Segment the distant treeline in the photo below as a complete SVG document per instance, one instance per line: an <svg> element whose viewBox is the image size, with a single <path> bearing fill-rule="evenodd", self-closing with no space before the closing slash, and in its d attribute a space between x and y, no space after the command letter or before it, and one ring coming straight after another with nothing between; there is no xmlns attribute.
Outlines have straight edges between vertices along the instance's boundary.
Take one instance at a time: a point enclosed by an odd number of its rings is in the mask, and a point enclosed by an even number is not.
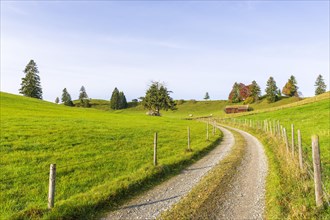
<svg viewBox="0 0 330 220"><path fill-rule="evenodd" d="M270 77L267 82L265 92L267 93L263 96L266 97L269 103L276 102L281 98L282 94L287 97L294 97L292 96L298 97L302 94L297 90L299 89L296 78L292 74L282 89L282 91L277 87L276 82L273 77ZM228 100L233 103L237 103L243 101L244 104L249 104L255 102L261 98L261 90L259 86L256 81L252 81L251 85L246 85L242 83L235 82L229 95ZM322 75L319 75L315 82L315 96L326 92L326 86Z"/></svg>

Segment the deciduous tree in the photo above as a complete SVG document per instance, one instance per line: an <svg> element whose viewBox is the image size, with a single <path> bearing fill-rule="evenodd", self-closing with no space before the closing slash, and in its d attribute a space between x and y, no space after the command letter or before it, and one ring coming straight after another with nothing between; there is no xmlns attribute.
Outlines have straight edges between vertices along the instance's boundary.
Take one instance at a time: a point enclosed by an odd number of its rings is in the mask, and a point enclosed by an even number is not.
<svg viewBox="0 0 330 220"><path fill-rule="evenodd" d="M21 87L19 91L19 92L25 96L31 97L39 99L42 99L42 90L40 82L40 78L38 74L39 72L36 63L35 64L34 60L30 60L30 61L27 65L24 70L25 76L26 77L22 78Z"/></svg>
<svg viewBox="0 0 330 220"><path fill-rule="evenodd" d="M286 96L291 97L295 96L297 97L299 96L297 82L294 76L292 74L291 76L288 80L288 81L285 85L282 90L282 93Z"/></svg>

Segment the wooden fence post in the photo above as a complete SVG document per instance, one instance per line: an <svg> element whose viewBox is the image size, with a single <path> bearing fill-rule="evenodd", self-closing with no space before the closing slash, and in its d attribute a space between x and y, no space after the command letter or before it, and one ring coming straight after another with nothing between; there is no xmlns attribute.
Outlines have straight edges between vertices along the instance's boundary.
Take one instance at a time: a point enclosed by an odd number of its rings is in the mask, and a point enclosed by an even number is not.
<svg viewBox="0 0 330 220"><path fill-rule="evenodd" d="M207 133L206 131L207 140L209 140L209 123L207 121Z"/></svg>
<svg viewBox="0 0 330 220"><path fill-rule="evenodd" d="M190 151L191 150L190 147L190 127L188 127L188 150Z"/></svg>
<svg viewBox="0 0 330 220"><path fill-rule="evenodd" d="M50 170L49 181L49 185L48 202L48 209L52 209L54 206L55 189L56 170L56 164L50 164Z"/></svg>
<svg viewBox="0 0 330 220"><path fill-rule="evenodd" d="M270 120L269 125L270 134L273 135L272 128L272 122Z"/></svg>
<svg viewBox="0 0 330 220"><path fill-rule="evenodd" d="M323 205L323 195L321 177L321 166L320 155L319 142L319 138L317 135L313 135L312 138L312 153L313 163L314 175L315 195L316 205L319 207Z"/></svg>
<svg viewBox="0 0 330 220"><path fill-rule="evenodd" d="M212 132L214 137L215 133L215 124L217 123L213 122L213 131Z"/></svg>
<svg viewBox="0 0 330 220"><path fill-rule="evenodd" d="M287 133L285 128L283 128L284 138L286 146L287 152L289 152L289 148L288 139Z"/></svg>
<svg viewBox="0 0 330 220"><path fill-rule="evenodd" d="M292 156L294 156L294 124L291 124L291 135L292 141L291 139L292 145Z"/></svg>
<svg viewBox="0 0 330 220"><path fill-rule="evenodd" d="M157 166L157 148L158 136L157 131L154 135L154 156L153 160L154 166Z"/></svg>
<svg viewBox="0 0 330 220"><path fill-rule="evenodd" d="M298 145L299 161L300 169L303 170L303 160L302 149L301 134L300 130L296 131L298 132Z"/></svg>

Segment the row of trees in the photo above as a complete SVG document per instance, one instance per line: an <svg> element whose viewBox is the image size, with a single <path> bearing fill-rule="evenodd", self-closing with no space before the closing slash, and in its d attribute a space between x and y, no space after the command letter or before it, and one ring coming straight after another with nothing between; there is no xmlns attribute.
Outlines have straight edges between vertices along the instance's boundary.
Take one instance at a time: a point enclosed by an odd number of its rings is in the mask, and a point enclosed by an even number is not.
<svg viewBox="0 0 330 220"><path fill-rule="evenodd" d="M21 87L18 91L25 96L40 99L42 99L42 89L40 81L39 72L36 64L34 60L30 60L30 61L27 65L24 70L25 76L26 77L22 78ZM127 103L126 98L123 92L119 92L117 88L115 88L112 95L110 102L110 107L113 109L120 109L127 108ZM90 100L87 94L86 90L83 85L80 90L79 97L78 96L79 103L77 103L77 106L86 107L90 107ZM61 101L64 105L69 106L74 106L71 96L65 87L62 92L62 96ZM60 98L56 96L55 103L60 103Z"/></svg>
<svg viewBox="0 0 330 220"><path fill-rule="evenodd" d="M282 91L277 87L276 82L273 77L270 77L267 82L265 91L266 93L265 95L269 103L275 102L281 98L282 94L288 97L294 97L292 96L299 97L301 93L298 91L299 87L298 87L296 78L292 74L282 89ZM261 95L261 91L260 87L255 80L251 84L246 86L242 83L235 82L231 91L228 98L231 102L235 103L239 102L244 101L245 104L252 103L260 99ZM316 80L315 85L315 96L326 92L326 86L323 79L322 75L319 75Z"/></svg>
<svg viewBox="0 0 330 220"><path fill-rule="evenodd" d="M168 110L169 109L175 109L175 103L170 96L171 91L168 91L164 84L157 82L152 82L144 97L141 98L143 106L149 110L149 114L154 115L160 115L160 109ZM18 91L25 96L42 99L42 91L38 69L34 60L30 60L24 70L25 76L22 80L21 87ZM229 95L229 100L236 102L244 101L247 103L251 103L261 98L261 89L255 80L251 84L247 86L241 83L235 83L232 90ZM273 77L270 77L267 82L267 85L265 90L267 99L270 102L274 102L278 100L282 94L290 97L295 96L299 96L297 82L294 76L292 75L281 91L277 86ZM122 109L127 108L128 104L124 93L115 88L112 94L110 102L110 107L113 109ZM79 106L86 107L90 107L90 100L88 97L85 87L83 85L80 90L79 98ZM322 75L319 75L316 80L315 85L315 96L326 92L326 87ZM66 88L64 88L62 92L62 98L61 100L64 105L70 106L74 106L71 97ZM207 91L204 98L207 101L210 97ZM58 96L54 102L59 103L59 99Z"/></svg>
<svg viewBox="0 0 330 220"><path fill-rule="evenodd" d="M80 90L79 98L79 105L77 102L77 106L84 107L88 108L88 107L92 106L90 105L90 101L87 94L86 90L84 86L82 86ZM62 92L62 96L61 101L64 105L69 106L75 106L71 98L71 96L65 87ZM58 97L55 99L55 103L57 103L57 105L60 101Z"/></svg>

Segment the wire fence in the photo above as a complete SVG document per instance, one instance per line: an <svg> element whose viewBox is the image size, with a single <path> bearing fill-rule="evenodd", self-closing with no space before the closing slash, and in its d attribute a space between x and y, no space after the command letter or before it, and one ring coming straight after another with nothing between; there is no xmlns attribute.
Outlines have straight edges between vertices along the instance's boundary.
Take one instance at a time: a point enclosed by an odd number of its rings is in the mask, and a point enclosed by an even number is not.
<svg viewBox="0 0 330 220"><path fill-rule="evenodd" d="M103 168L102 164L109 160L109 156L113 156L115 154L112 152L106 152L101 155L90 155L88 159L77 162L76 161L71 163L63 158L53 164L47 164L47 166L40 164L32 169L28 170L20 170L20 172L7 174L0 174L0 188L3 193L7 190L11 190L14 181L16 186L24 185L24 189L21 187L16 187L14 190L15 192L20 193L24 190L35 188L35 185L29 185L29 182L38 182L38 188L39 192L43 195L46 193L47 177L49 177L49 187L48 191L51 196L49 195L48 201L49 203L50 199L52 204L48 203L48 209L54 208L55 186L55 178L58 178L59 183L64 180L61 178L71 178L73 174L67 174L66 169L71 169L75 172L85 172L100 165L99 167ZM215 130L215 126L213 123L210 127L207 123L205 135L205 140L209 141L211 134L216 135ZM187 149L184 150L186 151L192 152L193 147L191 140L191 135L190 126L188 129L187 136ZM157 143L158 137L154 141L153 156L154 166L157 166L157 158L159 153L157 153ZM29 200L30 204L35 200L40 199L36 197ZM62 190L64 187L62 184L61 186ZM128 162L123 161L124 164ZM111 175L115 175L113 172ZM52 180L54 182L51 184Z"/></svg>
<svg viewBox="0 0 330 220"><path fill-rule="evenodd" d="M285 126L284 126L277 120L266 120L262 121L254 120L243 119L231 118L221 118L216 120L221 123L228 124L245 128L251 128L256 130L259 132L263 132L276 138L280 141L285 142L285 138L288 138L287 133L284 134L285 130ZM288 150L291 151L293 160L299 160L299 152L296 150L300 148L295 142L296 138L295 139L296 130L291 130L295 127L292 125L291 129L287 129L291 131L291 138L288 142ZM310 158L308 152L301 150L301 154L303 161L303 168L311 179L314 179L314 169ZM329 191L322 180L321 184L323 191L323 197L328 206L330 206L330 196ZM301 146L311 148L311 144L301 141ZM329 177L323 174L323 179L329 179Z"/></svg>

